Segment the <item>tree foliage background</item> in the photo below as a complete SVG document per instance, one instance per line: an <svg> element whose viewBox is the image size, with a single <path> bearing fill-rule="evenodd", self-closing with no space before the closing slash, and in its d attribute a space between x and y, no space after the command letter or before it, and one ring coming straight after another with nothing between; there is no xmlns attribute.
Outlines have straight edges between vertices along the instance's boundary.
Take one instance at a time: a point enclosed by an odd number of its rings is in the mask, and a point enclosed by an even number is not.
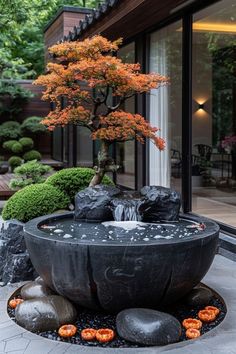
<svg viewBox="0 0 236 354"><path fill-rule="evenodd" d="M92 0L0 0L0 79L14 79L35 78L44 71L43 29L50 20L56 13L61 6L69 5L93 8L104 1Z"/></svg>

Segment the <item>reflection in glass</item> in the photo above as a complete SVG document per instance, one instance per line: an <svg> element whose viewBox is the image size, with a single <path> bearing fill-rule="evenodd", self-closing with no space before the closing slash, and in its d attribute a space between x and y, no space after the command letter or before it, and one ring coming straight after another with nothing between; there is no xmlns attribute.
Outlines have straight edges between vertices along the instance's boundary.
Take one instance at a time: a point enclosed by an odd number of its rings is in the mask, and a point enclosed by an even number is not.
<svg viewBox="0 0 236 354"><path fill-rule="evenodd" d="M193 204L194 211L225 223L236 226L235 214L236 210L236 66L236 3L231 0L223 0L199 12L194 15L193 32L193 143L192 170Z"/></svg>
<svg viewBox="0 0 236 354"><path fill-rule="evenodd" d="M135 189L135 141L128 141L126 142L122 142L116 143L116 162L119 166L119 169L117 173L117 184L133 189ZM133 42L121 48L118 53L118 57L122 59L124 62L131 63L135 63L135 46L134 42ZM133 97L126 101L122 108L124 110L131 113L135 113L135 98Z"/></svg>
<svg viewBox="0 0 236 354"><path fill-rule="evenodd" d="M150 39L150 55L149 72L157 72L170 78L170 85L157 89L151 90L150 101L150 119L151 125L155 126L161 129L160 134L166 141L166 150L160 153L151 142L149 147L150 185L161 185L167 187L172 187L181 192L181 172L182 146L182 86L181 82L182 78L182 22L179 21L153 33Z"/></svg>
<svg viewBox="0 0 236 354"><path fill-rule="evenodd" d="M52 157L53 159L58 161L62 161L62 128L60 127L56 127L53 132L52 135L52 150L53 152Z"/></svg>
<svg viewBox="0 0 236 354"><path fill-rule="evenodd" d="M77 162L77 166L86 167L93 167L93 145L91 141L91 136L90 138L91 132L85 127L78 126L76 127L77 131L76 147L77 155L76 153Z"/></svg>

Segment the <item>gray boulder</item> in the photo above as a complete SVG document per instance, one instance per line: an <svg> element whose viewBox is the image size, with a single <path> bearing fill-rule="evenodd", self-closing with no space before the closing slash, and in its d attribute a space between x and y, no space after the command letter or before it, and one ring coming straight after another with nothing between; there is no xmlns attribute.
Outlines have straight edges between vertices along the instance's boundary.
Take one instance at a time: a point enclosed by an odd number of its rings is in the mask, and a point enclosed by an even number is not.
<svg viewBox="0 0 236 354"><path fill-rule="evenodd" d="M58 329L61 325L66 324L72 323L76 320L77 312L74 306L64 297L55 295L51 295L51 296L34 299L27 300L17 306L15 313L15 318L17 323L21 326L30 331L35 332L41 332Z"/></svg>
<svg viewBox="0 0 236 354"><path fill-rule="evenodd" d="M120 194L120 190L116 187L109 186L103 185L98 185L94 187L89 187L81 191L76 195L75 200L75 219L78 220L95 221L100 222L110 220L112 220L112 213L110 205L112 199Z"/></svg>
<svg viewBox="0 0 236 354"><path fill-rule="evenodd" d="M21 289L21 297L25 300L37 298L41 298L46 296L55 294L47 285L40 280L41 281L33 281L24 285Z"/></svg>
<svg viewBox="0 0 236 354"><path fill-rule="evenodd" d="M160 186L144 186L140 192L142 197L139 206L138 211L141 215L142 221L146 222L167 221L177 221L179 217L179 213L181 204L180 199L180 194L173 190Z"/></svg>
<svg viewBox="0 0 236 354"><path fill-rule="evenodd" d="M127 309L122 311L117 315L116 322L117 331L120 337L131 342L144 345L151 346L159 346L166 345L172 343L178 342L181 334L181 325L177 319L169 314L149 309L139 308L135 308L131 309Z"/></svg>
<svg viewBox="0 0 236 354"><path fill-rule="evenodd" d="M23 228L24 224L15 220L13 220L3 224L0 231L0 279L4 284L35 279L36 273L32 264L25 244Z"/></svg>
<svg viewBox="0 0 236 354"><path fill-rule="evenodd" d="M4 174L8 172L9 168L9 165L7 161L4 161L0 162L0 174Z"/></svg>

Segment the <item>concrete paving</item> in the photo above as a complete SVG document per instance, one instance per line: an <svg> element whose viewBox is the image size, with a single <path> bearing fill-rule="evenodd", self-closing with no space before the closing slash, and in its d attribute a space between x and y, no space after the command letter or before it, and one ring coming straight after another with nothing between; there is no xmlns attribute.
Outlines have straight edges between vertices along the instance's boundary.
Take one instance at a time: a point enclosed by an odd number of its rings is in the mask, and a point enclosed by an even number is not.
<svg viewBox="0 0 236 354"><path fill-rule="evenodd" d="M224 299L226 303L228 311L224 320L218 327L202 336L198 339L170 345L164 347L134 348L115 349L88 347L61 343L43 338L29 332L15 324L8 316L6 309L8 298L21 284L15 284L6 286L0 289L0 354L71 354L75 353L88 354L156 354L160 353L171 354L236 354L236 263L222 256L217 255L210 270L203 280L203 283L217 291Z"/></svg>

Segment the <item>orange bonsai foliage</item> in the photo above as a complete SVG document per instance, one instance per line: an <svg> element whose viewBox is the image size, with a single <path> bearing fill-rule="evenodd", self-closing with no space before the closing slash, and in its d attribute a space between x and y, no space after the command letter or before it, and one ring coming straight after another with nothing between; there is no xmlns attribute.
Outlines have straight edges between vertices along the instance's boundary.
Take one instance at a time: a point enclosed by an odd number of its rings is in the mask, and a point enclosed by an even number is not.
<svg viewBox="0 0 236 354"><path fill-rule="evenodd" d="M112 42L98 35L83 41L66 42L52 46L49 51L55 59L55 63L49 63L47 67L48 71L46 75L41 75L34 83L47 87L42 98L55 103L55 110L50 112L42 122L51 130L58 126L63 126L67 124L73 124L86 127L91 131L91 138L100 140L100 151L98 157L98 164L95 168L96 173L90 184L92 186L100 183L105 173L115 171L117 167L109 156L108 151L110 144L135 139L142 143L148 138L156 145L159 150L163 150L165 146L164 140L157 135L159 129L151 126L141 115L128 113L122 110L122 104L137 93L144 93L167 83L167 78L158 74L141 74L139 64L124 63L112 54L117 52L122 42L121 38ZM62 96L66 103L66 107L62 106ZM113 96L115 104L111 103Z"/></svg>

